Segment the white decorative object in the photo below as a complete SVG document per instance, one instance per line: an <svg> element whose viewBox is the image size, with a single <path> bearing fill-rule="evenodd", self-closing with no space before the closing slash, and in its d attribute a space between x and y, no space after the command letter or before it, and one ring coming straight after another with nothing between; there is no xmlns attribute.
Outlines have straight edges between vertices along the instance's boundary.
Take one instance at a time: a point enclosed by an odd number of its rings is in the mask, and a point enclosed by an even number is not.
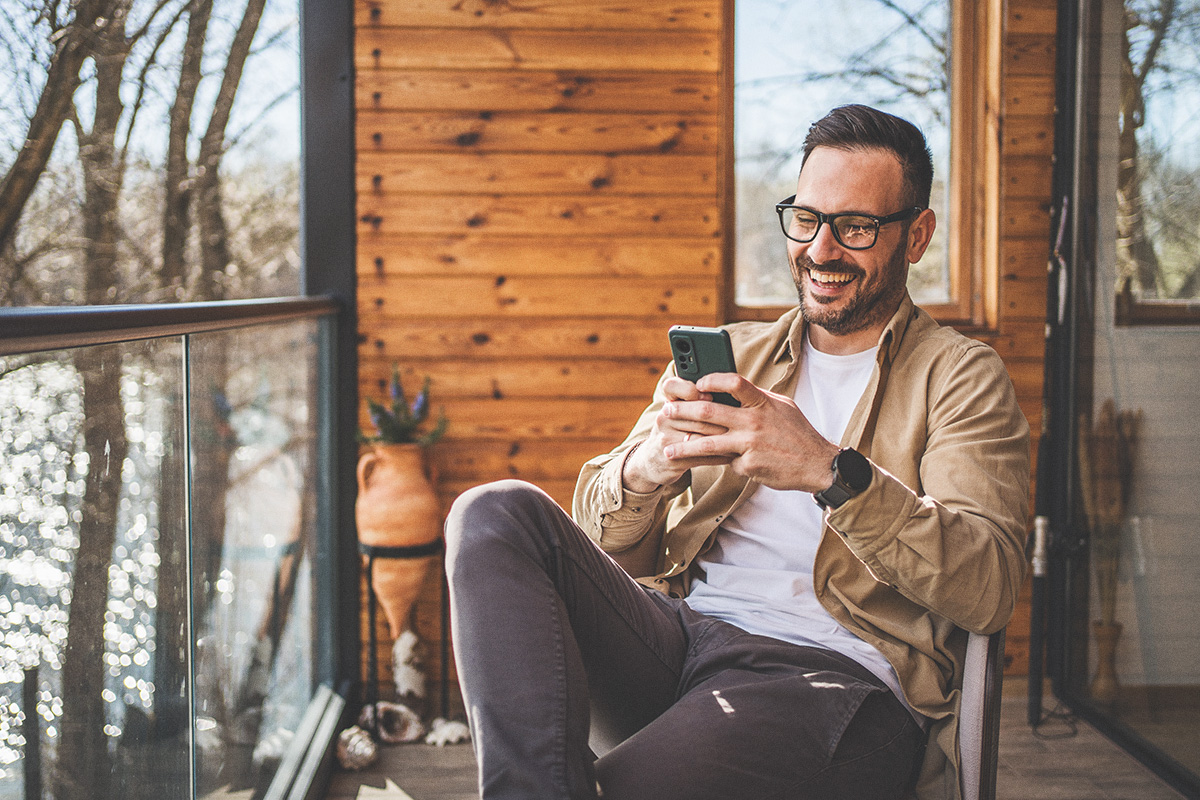
<svg viewBox="0 0 1200 800"><path fill-rule="evenodd" d="M336 750L339 763L348 770L359 770L371 765L378 758L378 747L367 731L356 725L348 728L339 735Z"/></svg>
<svg viewBox="0 0 1200 800"><path fill-rule="evenodd" d="M459 721L449 720L439 717L432 722L430 733L425 738L425 743L441 747L448 744L453 744L470 741L470 731L467 725Z"/></svg>
<svg viewBox="0 0 1200 800"><path fill-rule="evenodd" d="M392 649L394 682L397 698L424 698L426 691L426 680L420 656L420 642L415 632L410 629L403 630L395 641Z"/></svg>

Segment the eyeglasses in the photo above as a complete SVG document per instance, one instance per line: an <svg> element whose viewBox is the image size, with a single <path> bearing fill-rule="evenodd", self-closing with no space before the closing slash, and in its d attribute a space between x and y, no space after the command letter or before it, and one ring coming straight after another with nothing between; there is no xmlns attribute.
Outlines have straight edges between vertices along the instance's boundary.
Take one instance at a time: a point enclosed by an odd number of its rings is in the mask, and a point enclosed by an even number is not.
<svg viewBox="0 0 1200 800"><path fill-rule="evenodd" d="M808 208L791 204L796 199L794 195L775 205L784 235L795 242L806 243L813 241L823 223L829 223L837 242L843 247L853 250L864 250L875 246L880 226L910 219L921 212L921 207L912 207L884 217L858 213L825 214Z"/></svg>

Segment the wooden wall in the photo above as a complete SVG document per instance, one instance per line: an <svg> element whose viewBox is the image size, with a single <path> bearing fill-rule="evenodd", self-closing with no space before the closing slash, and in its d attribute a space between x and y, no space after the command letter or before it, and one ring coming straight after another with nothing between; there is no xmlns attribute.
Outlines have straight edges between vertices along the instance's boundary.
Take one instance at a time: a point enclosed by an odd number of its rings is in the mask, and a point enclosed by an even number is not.
<svg viewBox="0 0 1200 800"><path fill-rule="evenodd" d="M671 324L720 324L724 298L721 227L723 122L722 112L723 20L721 0L645 0L636 4L564 0L522 6L498 0L355 0L360 392L375 397L395 360L413 389L426 374L433 378L434 406L444 406L451 422L447 439L433 449L445 501L476 483L510 476L531 480L566 505L582 462L619 442L643 407L667 358L665 330ZM1036 432L1040 419L1053 93L1054 12L1035 0L1008 0L1004 43L1000 314L997 330L982 336L1005 357ZM440 634L437 583L432 581L420 609L421 633L435 645ZM1015 669L1023 671L1028 609L1008 639Z"/></svg>

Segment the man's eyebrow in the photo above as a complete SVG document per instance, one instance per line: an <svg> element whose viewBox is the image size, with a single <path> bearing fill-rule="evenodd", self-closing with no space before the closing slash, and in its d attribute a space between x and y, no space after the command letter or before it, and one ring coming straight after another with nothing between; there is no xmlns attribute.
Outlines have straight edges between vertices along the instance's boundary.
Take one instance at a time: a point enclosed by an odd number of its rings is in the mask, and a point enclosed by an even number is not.
<svg viewBox="0 0 1200 800"><path fill-rule="evenodd" d="M855 209L843 210L828 212L822 211L814 206L809 205L794 201L793 206L819 212L826 216L850 214L876 217L881 216L886 216L886 214L880 214L875 212Z"/></svg>

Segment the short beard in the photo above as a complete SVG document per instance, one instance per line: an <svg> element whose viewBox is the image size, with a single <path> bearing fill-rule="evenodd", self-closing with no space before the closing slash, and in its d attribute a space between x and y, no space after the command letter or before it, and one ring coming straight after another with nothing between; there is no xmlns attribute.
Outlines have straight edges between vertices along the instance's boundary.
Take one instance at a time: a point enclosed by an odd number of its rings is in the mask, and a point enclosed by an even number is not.
<svg viewBox="0 0 1200 800"><path fill-rule="evenodd" d="M803 274L816 265L805 256L797 259L793 266L802 317L807 323L815 325L836 336L852 334L872 327L890 318L898 307L906 290L906 277L905 244L907 237L901 237L885 268L872 283L859 285L856 292L841 310L828 309L821 301L807 297L804 289ZM818 270L823 272L856 274L863 281L863 271L839 260L822 264Z"/></svg>

